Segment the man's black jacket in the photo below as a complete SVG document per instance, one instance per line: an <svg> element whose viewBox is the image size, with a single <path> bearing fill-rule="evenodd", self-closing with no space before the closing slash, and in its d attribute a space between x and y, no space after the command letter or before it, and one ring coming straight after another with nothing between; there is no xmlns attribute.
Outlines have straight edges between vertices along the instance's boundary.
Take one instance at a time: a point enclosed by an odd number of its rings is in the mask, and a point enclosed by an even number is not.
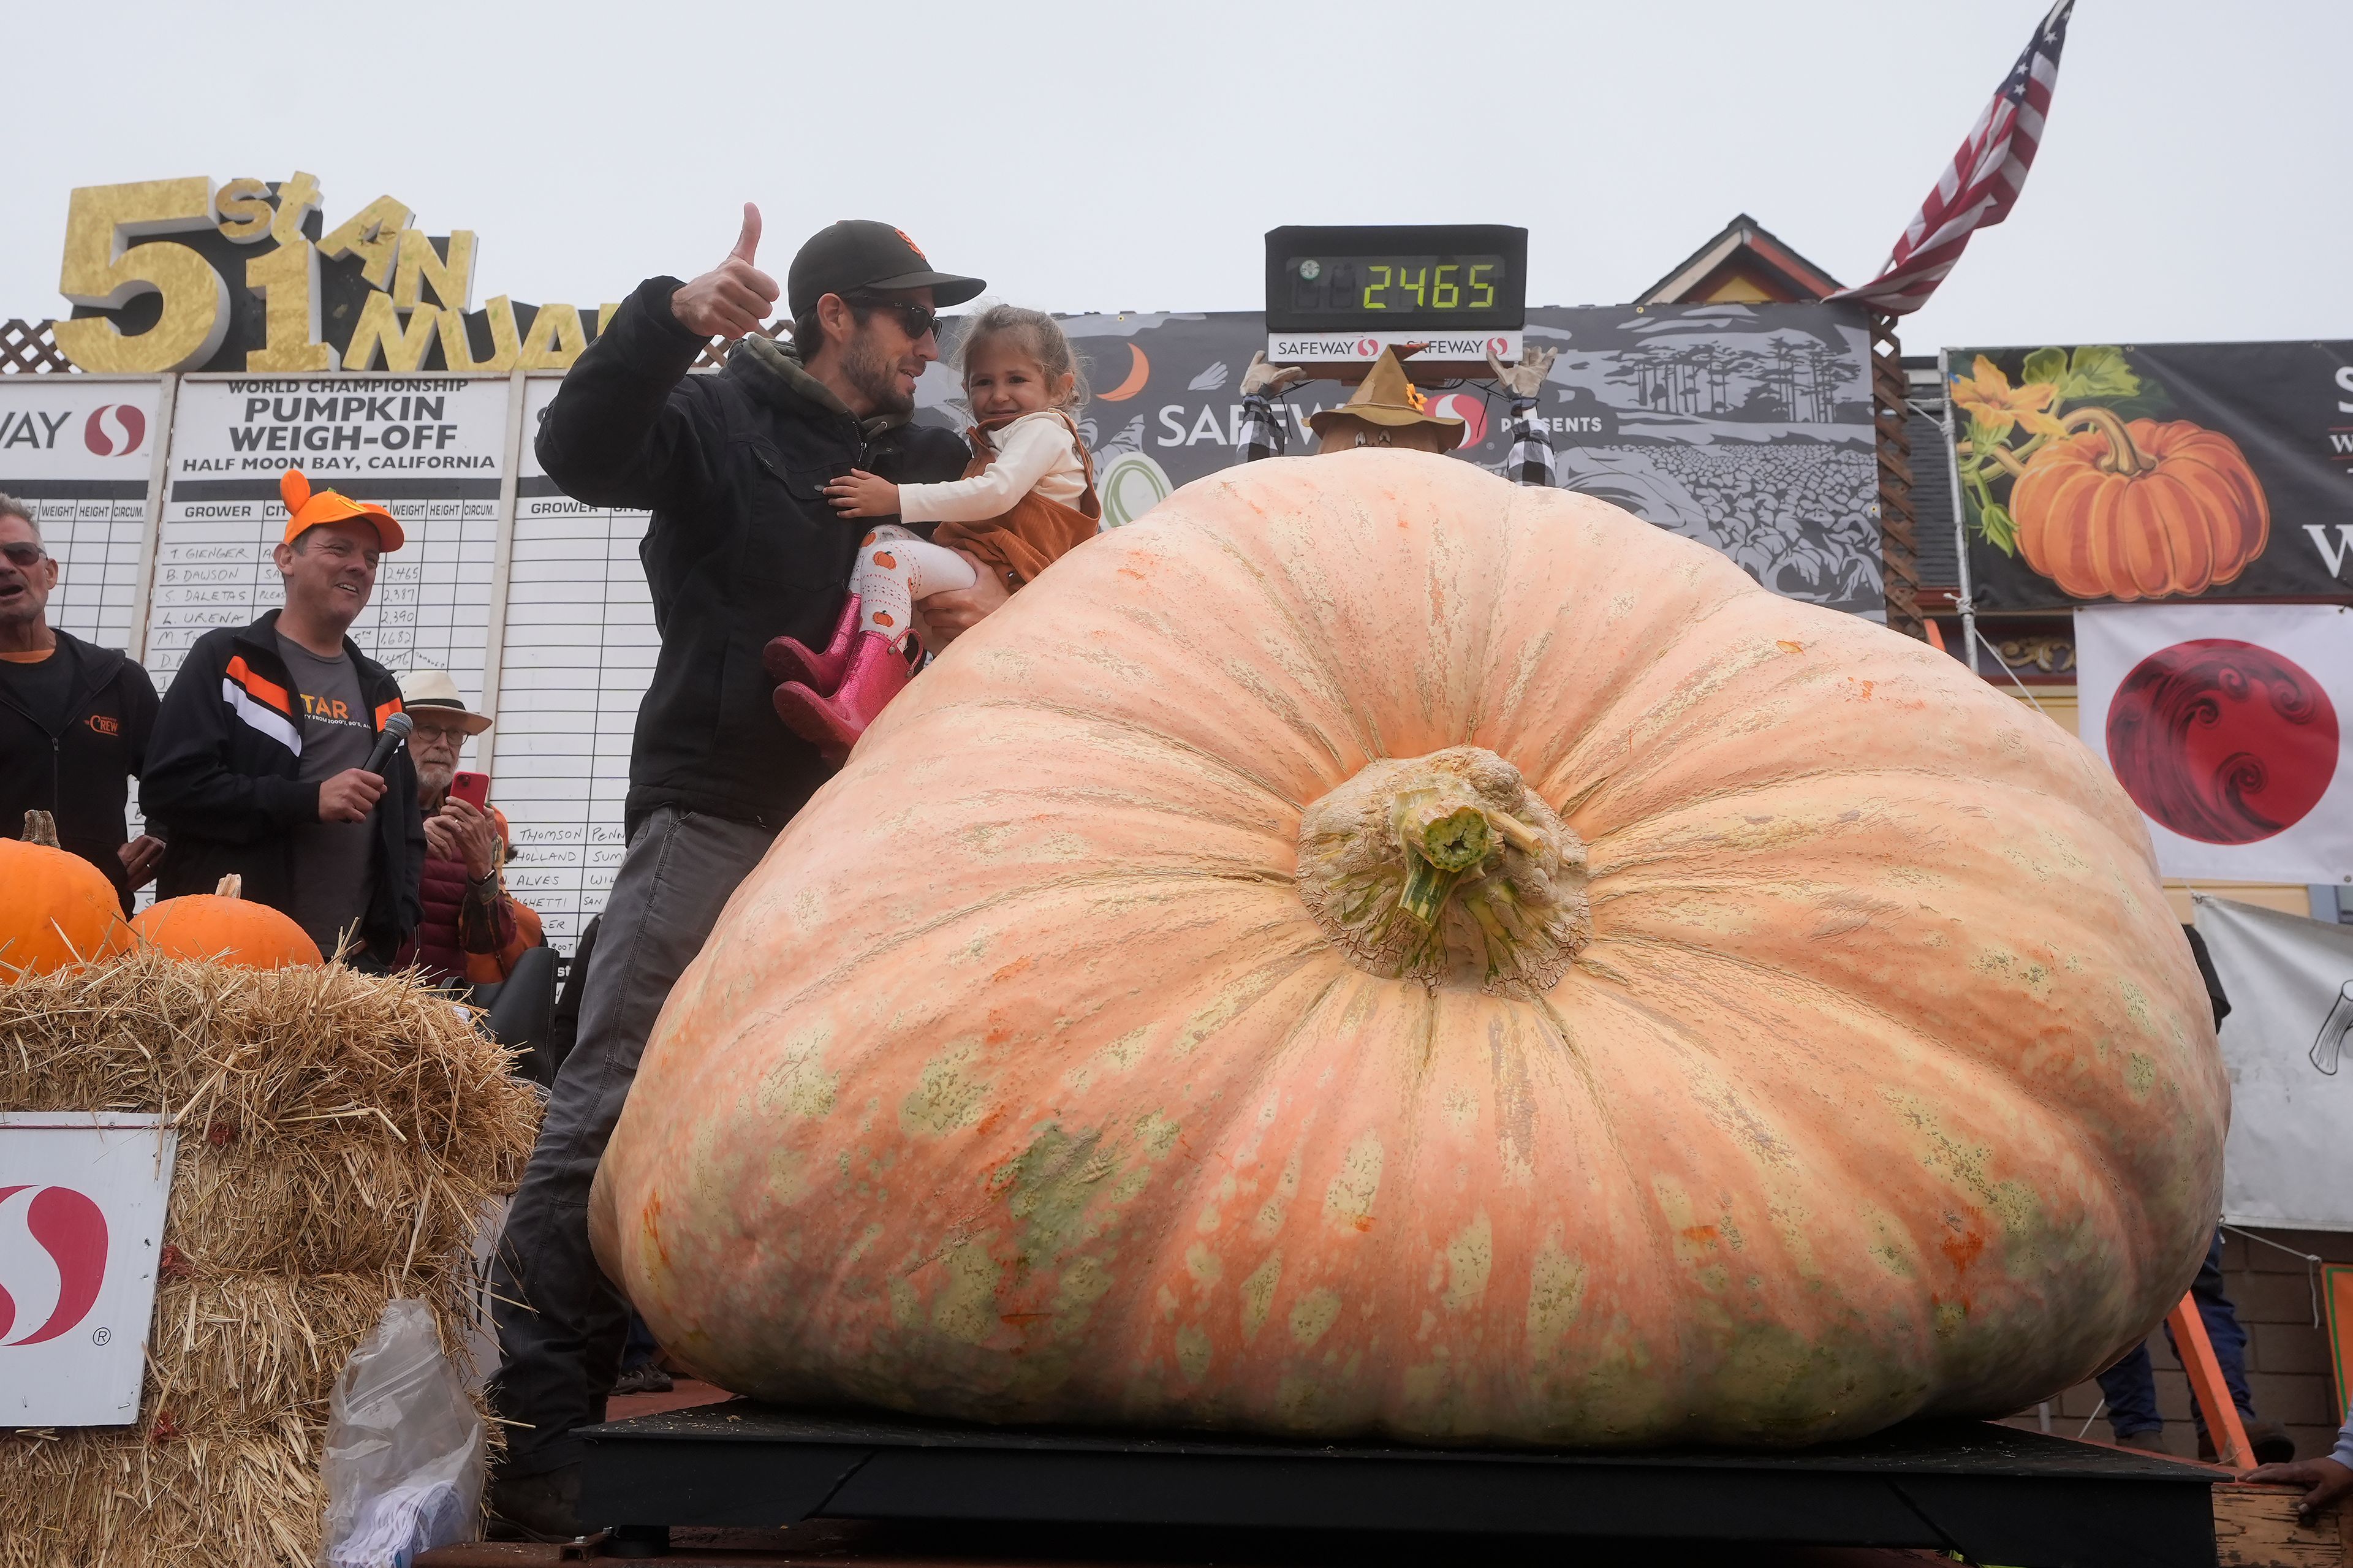
<svg viewBox="0 0 2353 1568"><path fill-rule="evenodd" d="M542 420L535 448L544 469L569 496L593 506L650 510L652 516L639 550L662 645L636 725L626 811L630 825L662 805L779 829L832 771L776 717L761 653L780 634L819 647L828 638L843 601L859 540L874 521L840 520L822 494L825 483L859 468L896 482L932 482L960 478L970 454L952 432L887 418L860 422L781 344L755 335L739 344L721 374L687 374L704 342L676 323L669 304L680 280L661 277L642 283L569 372Z"/></svg>
<svg viewBox="0 0 2353 1568"><path fill-rule="evenodd" d="M0 686L0 833L12 837L21 835L25 812L37 809L53 813L61 847L90 861L110 879L128 914L132 901L119 851L127 839L125 815L131 775L142 775L158 703L147 671L121 650L100 648L58 629L55 658L73 660L74 678L62 727L57 730L16 704Z"/></svg>
<svg viewBox="0 0 2353 1568"><path fill-rule="evenodd" d="M213 891L223 874L240 874L244 897L291 913L294 887L292 828L317 821L320 784L298 778L305 722L274 633L279 612L271 611L246 627L209 631L195 644L165 694L152 734L141 793L142 809L167 841L156 884L159 898ZM385 772L387 788L374 813L375 885L360 932L374 957L386 963L421 920L420 879L426 847L416 775L405 748ZM402 708L401 695L394 676L346 638L343 647L353 663L375 730Z"/></svg>

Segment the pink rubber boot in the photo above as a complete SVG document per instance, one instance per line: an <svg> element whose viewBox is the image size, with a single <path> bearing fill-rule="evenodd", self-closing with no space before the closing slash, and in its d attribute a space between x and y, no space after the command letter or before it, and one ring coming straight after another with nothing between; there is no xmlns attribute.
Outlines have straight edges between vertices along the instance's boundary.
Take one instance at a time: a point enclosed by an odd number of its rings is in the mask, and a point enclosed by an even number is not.
<svg viewBox="0 0 2353 1568"><path fill-rule="evenodd" d="M773 700L776 713L796 733L814 743L827 762L838 766L845 761L852 746L889 702L907 685L912 676L905 656L880 633L860 632L854 641L837 690L822 695L805 683L792 682L776 687Z"/></svg>
<svg viewBox="0 0 2353 1568"><path fill-rule="evenodd" d="M844 674L852 638L858 629L862 605L859 595L849 594L828 646L821 651L813 650L795 638L781 636L769 641L764 653L764 666L771 678L779 682L797 682L826 694L836 690Z"/></svg>

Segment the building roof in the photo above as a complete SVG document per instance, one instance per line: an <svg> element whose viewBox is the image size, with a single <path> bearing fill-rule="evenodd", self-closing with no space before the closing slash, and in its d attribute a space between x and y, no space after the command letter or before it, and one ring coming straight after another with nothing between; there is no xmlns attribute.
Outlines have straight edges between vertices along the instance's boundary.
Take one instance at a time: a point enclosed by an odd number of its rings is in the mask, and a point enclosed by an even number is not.
<svg viewBox="0 0 2353 1568"><path fill-rule="evenodd" d="M1785 302L1820 300L1842 287L1836 279L1744 213L1736 215L1724 229L1638 297L1637 305L1720 302Z"/></svg>

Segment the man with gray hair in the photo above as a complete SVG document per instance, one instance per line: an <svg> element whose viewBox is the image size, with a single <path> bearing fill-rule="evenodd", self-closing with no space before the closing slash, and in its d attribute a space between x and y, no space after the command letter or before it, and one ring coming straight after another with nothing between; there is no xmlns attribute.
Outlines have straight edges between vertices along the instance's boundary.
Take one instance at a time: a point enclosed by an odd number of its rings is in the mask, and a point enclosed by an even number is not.
<svg viewBox="0 0 2353 1568"><path fill-rule="evenodd" d="M47 552L30 505L0 494L0 834L21 835L27 810L52 814L62 847L87 859L107 876L128 914L133 891L153 879L164 845L150 835L131 839L125 824L130 776L143 774L147 744L159 702L148 673L121 651L98 647L48 624L47 602L59 579L59 563Z"/></svg>

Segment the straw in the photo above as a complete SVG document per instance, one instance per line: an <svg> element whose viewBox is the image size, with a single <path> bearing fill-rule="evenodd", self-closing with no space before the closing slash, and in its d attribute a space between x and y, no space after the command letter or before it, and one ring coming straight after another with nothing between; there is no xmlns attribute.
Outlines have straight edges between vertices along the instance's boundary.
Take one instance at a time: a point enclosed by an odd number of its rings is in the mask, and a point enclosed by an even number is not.
<svg viewBox="0 0 2353 1568"><path fill-rule="evenodd" d="M266 973L142 953L0 985L0 1110L161 1111L175 1120L178 1144L139 1422L135 1426L0 1434L0 1564L309 1564L317 1557L324 1500L318 1473L332 1382L394 1295L421 1299L434 1309L445 1347L460 1355L471 1305L471 1243L486 1202L512 1188L533 1141L539 1100L509 1069L509 1058L446 999L406 978L367 977L339 964Z"/></svg>

